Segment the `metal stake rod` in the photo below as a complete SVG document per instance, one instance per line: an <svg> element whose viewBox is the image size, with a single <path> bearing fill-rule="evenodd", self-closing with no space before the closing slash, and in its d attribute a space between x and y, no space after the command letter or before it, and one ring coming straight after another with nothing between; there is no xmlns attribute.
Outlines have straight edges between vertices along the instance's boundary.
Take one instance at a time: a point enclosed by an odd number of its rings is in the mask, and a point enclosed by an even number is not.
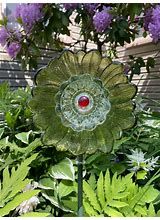
<svg viewBox="0 0 160 220"><path fill-rule="evenodd" d="M78 157L77 155L77 159L78 173L78 213L77 211L78 217L82 217L83 215L83 155L79 155Z"/></svg>

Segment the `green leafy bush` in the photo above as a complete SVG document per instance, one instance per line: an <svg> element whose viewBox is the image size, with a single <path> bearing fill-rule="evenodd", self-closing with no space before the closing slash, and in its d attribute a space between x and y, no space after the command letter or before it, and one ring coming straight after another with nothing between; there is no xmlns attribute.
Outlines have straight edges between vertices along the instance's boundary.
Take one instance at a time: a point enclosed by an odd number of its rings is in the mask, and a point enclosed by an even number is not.
<svg viewBox="0 0 160 220"><path fill-rule="evenodd" d="M159 191L152 186L154 185L147 184L141 187L134 183L132 179L133 174L129 174L123 177L119 176L115 173L111 179L110 175L109 170L107 170L105 176L101 173L96 184L97 185L91 185L84 181L84 195L85 193L84 201L84 205L86 213L90 216L103 216L120 217L124 217L129 216L127 217L140 216L152 216L156 216L153 204L155 199L159 196ZM148 204L150 204L148 208Z"/></svg>
<svg viewBox="0 0 160 220"><path fill-rule="evenodd" d="M71 156L69 152L59 152L52 146L44 146L40 140L41 133L32 123L32 114L28 108L27 103L31 95L29 90L23 90L11 91L7 83L0 84L0 111L4 113L4 117L0 124L0 172L2 185L1 189L12 190L2 197L0 212L5 216L12 216L16 207L24 199L23 194L27 199L32 194L25 194L21 192L23 186L33 180L39 182L39 188L41 188L41 192L38 197L40 201L35 211L22 215L27 217L34 216L77 216L77 168L75 162L75 157ZM137 179L135 174L129 174L129 168L127 154L129 154L131 149L141 149L144 154L146 160L152 157L156 157L159 155L160 131L160 116L158 112L151 112L140 109L137 112L137 125L129 131L124 133L123 138L115 142L113 150L110 154L104 154L97 152L93 155L85 156L84 175L84 206L86 211L85 216L155 216L159 215L160 204L159 185L159 177L154 178L154 174L158 167L149 172L148 171L145 179ZM18 184L7 185L12 182L14 170L18 171L19 167L25 162L28 161L28 157L33 157L37 152L38 155L32 163L27 165L27 178L21 176ZM109 194L108 194L104 184L106 180L102 173L106 172L107 169L111 170L105 175L112 176L108 184ZM142 193L146 194L145 201L137 202L139 197ZM3 176L9 176L9 181L3 181ZM124 189L122 187L128 180L128 186ZM6 117L6 115L10 115L11 120ZM101 206L105 200L105 207ZM154 182L154 187L150 184ZM25 111L30 114L24 114ZM123 191L117 191L118 189Z"/></svg>
<svg viewBox="0 0 160 220"><path fill-rule="evenodd" d="M8 82L3 82L5 83L0 84L0 108L1 118L0 127L5 130L4 131L4 135L9 134L11 140L16 133L21 132L27 131L35 128L34 127L32 120L32 115L31 111L27 105L28 102L31 96L31 90L28 86L26 89L20 88L16 90L12 91L9 86Z"/></svg>

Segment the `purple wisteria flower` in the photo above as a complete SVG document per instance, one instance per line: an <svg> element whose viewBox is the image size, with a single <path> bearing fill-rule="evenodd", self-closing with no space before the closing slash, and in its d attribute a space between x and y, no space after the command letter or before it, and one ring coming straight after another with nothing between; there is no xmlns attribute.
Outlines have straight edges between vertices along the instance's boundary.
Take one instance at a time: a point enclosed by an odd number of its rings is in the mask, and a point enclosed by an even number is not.
<svg viewBox="0 0 160 220"><path fill-rule="evenodd" d="M153 10L154 9L150 8L145 11L144 20L143 19L144 23L144 27L145 31L148 31L148 26L152 19L152 14Z"/></svg>
<svg viewBox="0 0 160 220"><path fill-rule="evenodd" d="M36 4L22 4L18 5L16 9L15 16L17 18L21 18L23 23L24 29L27 33L30 33L32 29L36 23L37 22L43 18L43 15L42 10L43 4L39 4L35 3Z"/></svg>
<svg viewBox="0 0 160 220"><path fill-rule="evenodd" d="M124 71L125 75L128 75L128 73L131 69L131 67L127 64L125 64L124 67Z"/></svg>
<svg viewBox="0 0 160 220"><path fill-rule="evenodd" d="M105 31L107 27L108 28L110 25L112 20L112 16L109 12L111 8L109 7L106 8L105 6L102 11L98 12L96 12L93 18L93 23L95 28L97 32L101 33Z"/></svg>
<svg viewBox="0 0 160 220"><path fill-rule="evenodd" d="M7 40L9 36L8 32L5 27L2 27L0 30L0 42L1 46L5 46Z"/></svg>
<svg viewBox="0 0 160 220"><path fill-rule="evenodd" d="M65 9L66 10L75 10L77 8L78 4L79 3L64 3L63 6Z"/></svg>
<svg viewBox="0 0 160 220"><path fill-rule="evenodd" d="M11 58L16 58L16 57L19 52L21 48L21 44L18 42L13 42L9 44L9 47L8 45L6 49L7 51L7 52Z"/></svg>
<svg viewBox="0 0 160 220"><path fill-rule="evenodd" d="M88 12L91 16L92 15L96 12L96 9L98 5L98 3L96 4L97 3L93 4L95 3L88 4L90 3L84 3L84 7Z"/></svg>
<svg viewBox="0 0 160 220"><path fill-rule="evenodd" d="M160 5L158 5L153 9L152 14L151 20L148 26L148 30L150 34L154 41L154 42L158 42L159 39L160 41Z"/></svg>

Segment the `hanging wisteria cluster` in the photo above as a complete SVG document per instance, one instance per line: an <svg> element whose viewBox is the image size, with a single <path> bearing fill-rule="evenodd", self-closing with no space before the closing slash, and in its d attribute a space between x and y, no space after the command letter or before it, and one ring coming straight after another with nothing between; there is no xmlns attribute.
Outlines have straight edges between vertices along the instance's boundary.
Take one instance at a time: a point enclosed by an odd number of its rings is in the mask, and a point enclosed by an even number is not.
<svg viewBox="0 0 160 220"><path fill-rule="evenodd" d="M160 39L160 5L158 5L154 8L149 8L146 12L146 14L144 20L144 25L145 29L149 31L150 34L154 41L154 42L158 42Z"/></svg>
<svg viewBox="0 0 160 220"><path fill-rule="evenodd" d="M15 13L11 15L13 16L10 18L14 20L14 26L10 25L10 19L1 27L0 32L0 45L4 47L11 58L16 58L17 54L20 52L23 40L27 35L31 34L33 29L35 25L39 20L43 18L42 8L43 4L19 4L16 9Z"/></svg>
<svg viewBox="0 0 160 220"><path fill-rule="evenodd" d="M32 44L38 48L37 39L47 45L51 38L56 40L59 39L59 35L64 34L70 35L69 23L71 22L70 15L75 12L76 16L74 21L79 24L81 29L81 34L86 42L90 40L97 44L99 49L102 47L103 43L107 43L110 42L115 49L119 45L123 46L126 42L129 43L136 38L135 36L139 30L138 26L144 31L150 35L154 42L158 42L160 38L160 4L141 4L141 8L138 13L137 8L132 16L131 13L131 4L112 4L90 3L81 3L49 4L29 3L27 4L19 4L16 9L11 18L9 17L4 19L0 24L0 43L2 47L4 47L11 58L17 58L17 54L21 57L25 56L33 59L33 49L27 52ZM14 26L10 24L13 22ZM102 37L104 41L101 41Z"/></svg>

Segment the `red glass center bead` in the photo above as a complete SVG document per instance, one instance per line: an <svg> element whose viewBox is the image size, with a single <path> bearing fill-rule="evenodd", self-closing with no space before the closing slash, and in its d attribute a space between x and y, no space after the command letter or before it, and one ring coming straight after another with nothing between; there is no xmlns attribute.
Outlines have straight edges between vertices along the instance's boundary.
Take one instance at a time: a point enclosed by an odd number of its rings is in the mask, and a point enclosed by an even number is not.
<svg viewBox="0 0 160 220"><path fill-rule="evenodd" d="M89 104L89 98L86 96L82 96L78 99L78 103L79 107L84 108L88 106Z"/></svg>

